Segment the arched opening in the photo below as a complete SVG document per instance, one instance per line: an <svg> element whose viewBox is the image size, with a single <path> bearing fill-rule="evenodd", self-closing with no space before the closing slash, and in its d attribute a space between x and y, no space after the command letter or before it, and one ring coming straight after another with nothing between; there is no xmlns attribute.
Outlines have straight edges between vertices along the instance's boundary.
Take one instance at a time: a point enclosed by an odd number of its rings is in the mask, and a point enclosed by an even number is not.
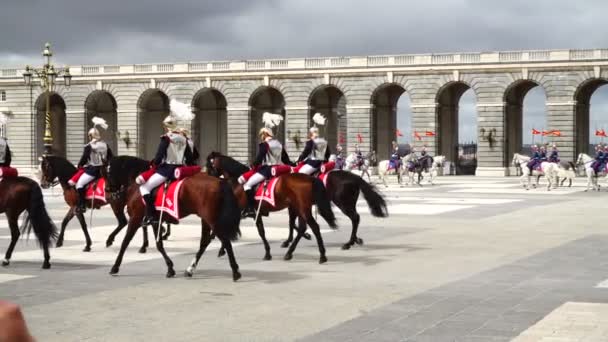
<svg viewBox="0 0 608 342"><path fill-rule="evenodd" d="M505 120L504 166L511 168L509 174L515 174L515 171L510 164L514 154L517 153L530 154L532 144L544 142L544 137L541 135L532 135L533 129L541 132L547 129L546 125L545 94L543 89L536 82L528 80L523 80L517 82L508 88L505 94L505 112L504 116Z"/></svg>
<svg viewBox="0 0 608 342"><path fill-rule="evenodd" d="M468 84L461 82L453 82L444 86L439 92L437 98L437 120L438 124L436 132L438 148L438 154L446 156L446 161L455 167L451 172L457 175L474 175L477 164L477 121L476 98L475 93Z"/></svg>
<svg viewBox="0 0 608 342"><path fill-rule="evenodd" d="M372 118L372 146L377 156L378 160L385 160L389 158L391 154L392 142L407 143L411 141L412 133L412 116L409 96L405 94L405 89L399 85L395 84L391 84L383 86L376 90L372 98L373 113ZM396 136L398 127L402 135L401 137Z"/></svg>
<svg viewBox="0 0 608 342"><path fill-rule="evenodd" d="M213 151L220 152L226 155L227 151L227 102L223 94L215 89L206 88L199 91L193 99L192 108L195 115L195 121L192 127L192 138L203 159Z"/></svg>
<svg viewBox="0 0 608 342"><path fill-rule="evenodd" d="M85 125L85 141L88 141L86 133L92 126L92 118L96 116L102 118L107 121L108 127L106 130L100 130L102 138L110 147L115 154L118 154L117 147L117 105L115 99L108 91L96 90L89 95L85 101L85 116L86 120Z"/></svg>
<svg viewBox="0 0 608 342"><path fill-rule="evenodd" d="M346 105L346 99L341 90L334 86L324 86L314 91L311 96L309 102L309 127L313 126L312 118L315 113L321 113L326 117L326 121L325 125L320 127L321 135L327 139L330 148L333 154L337 144L346 145L347 128Z"/></svg>
<svg viewBox="0 0 608 342"><path fill-rule="evenodd" d="M67 144L66 137L66 104L62 97L56 93L50 93L49 105L50 111L51 135L53 139L51 153L57 156L66 157ZM47 94L43 93L38 98L35 105L37 112L36 134L37 138L37 147L36 151L37 157L43 156L44 148L45 125L46 103L46 98Z"/></svg>
<svg viewBox="0 0 608 342"><path fill-rule="evenodd" d="M605 114L608 109L608 87L605 87L608 81L603 79L593 79L581 85L575 95L576 107L575 123L576 145L576 155L583 153L594 155L594 145L600 143L605 139L595 134L596 130L608 130L608 116Z"/></svg>
<svg viewBox="0 0 608 342"><path fill-rule="evenodd" d="M250 159L253 160L257 151L257 146L259 141L258 134L259 129L263 127L262 117L264 112L283 115L284 119L278 127L273 128L275 136L282 144L285 144L285 113L285 102L284 97L277 89L270 87L262 87L255 91L252 95L249 102L250 110Z"/></svg>
<svg viewBox="0 0 608 342"><path fill-rule="evenodd" d="M152 159L156 152L160 136L164 133L162 125L162 121L170 113L169 104L169 98L165 93L157 89L147 89L140 97L138 103L138 154L141 158L148 159Z"/></svg>

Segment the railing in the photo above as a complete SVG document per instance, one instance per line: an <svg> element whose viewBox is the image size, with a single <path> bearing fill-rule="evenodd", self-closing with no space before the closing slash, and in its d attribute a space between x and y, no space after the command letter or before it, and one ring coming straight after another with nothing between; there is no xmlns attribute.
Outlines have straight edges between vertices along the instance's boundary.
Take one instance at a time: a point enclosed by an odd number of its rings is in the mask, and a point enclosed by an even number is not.
<svg viewBox="0 0 608 342"><path fill-rule="evenodd" d="M346 68L374 68L398 66L456 65L479 64L527 63L552 62L585 61L597 61L608 62L608 49L583 49L579 50L514 51L444 54L419 54L349 57L325 57L315 58L226 61L179 63L120 65L112 65L108 66L98 65L75 66L70 69L74 76L90 76L108 74L132 74L144 73L148 74L161 73L202 72L242 72L249 71L291 70ZM23 68L11 68L7 69L0 69L0 78L14 78L22 76Z"/></svg>

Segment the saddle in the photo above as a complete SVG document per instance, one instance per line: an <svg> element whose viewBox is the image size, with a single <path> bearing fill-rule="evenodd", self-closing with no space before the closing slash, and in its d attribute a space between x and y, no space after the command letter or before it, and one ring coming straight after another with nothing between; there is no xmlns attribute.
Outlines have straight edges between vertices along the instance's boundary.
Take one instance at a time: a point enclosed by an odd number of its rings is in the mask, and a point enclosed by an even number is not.
<svg viewBox="0 0 608 342"><path fill-rule="evenodd" d="M18 171L16 168L8 167L0 167L0 179L5 178L14 178L18 177Z"/></svg>
<svg viewBox="0 0 608 342"><path fill-rule="evenodd" d="M151 194L154 199L156 212L163 212L163 215L167 215L174 220L172 223L178 224L181 217L179 207L179 195L181 187L185 179L168 181L152 190ZM142 197L141 201L145 206L145 202Z"/></svg>
<svg viewBox="0 0 608 342"><path fill-rule="evenodd" d="M194 166L185 166L177 167L174 172L174 176L175 180L181 180L197 174L201 172L201 167L196 165ZM136 179L136 183L140 185L146 183L150 177L156 173L156 169L157 168L153 167L137 176Z"/></svg>

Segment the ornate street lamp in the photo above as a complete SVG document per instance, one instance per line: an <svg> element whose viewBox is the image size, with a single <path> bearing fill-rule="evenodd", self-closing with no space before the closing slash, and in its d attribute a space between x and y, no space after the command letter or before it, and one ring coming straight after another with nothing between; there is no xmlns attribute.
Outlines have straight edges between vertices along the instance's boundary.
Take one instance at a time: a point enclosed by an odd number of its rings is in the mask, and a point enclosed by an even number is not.
<svg viewBox="0 0 608 342"><path fill-rule="evenodd" d="M41 86L45 92L46 107L45 118L44 149L44 155L52 155L52 146L53 140L51 126L51 122L50 99L51 93L54 89L55 83L58 76L63 76L65 86L70 88L72 76L67 67L55 69L51 62L52 53L50 43L46 43L43 53L45 63L41 69L33 68L27 65L23 75L26 86L31 86L34 76L38 78Z"/></svg>

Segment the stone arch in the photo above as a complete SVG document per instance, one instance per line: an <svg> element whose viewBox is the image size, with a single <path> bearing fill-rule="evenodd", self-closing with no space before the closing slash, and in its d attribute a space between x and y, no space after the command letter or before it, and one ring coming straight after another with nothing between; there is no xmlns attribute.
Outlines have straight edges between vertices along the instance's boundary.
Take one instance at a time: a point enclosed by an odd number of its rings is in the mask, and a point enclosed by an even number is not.
<svg viewBox="0 0 608 342"><path fill-rule="evenodd" d="M52 154L57 156L66 157L67 147L66 120L66 104L64 98L56 92L51 92L49 95L50 121L50 132L53 139L51 148ZM44 152L44 140L46 124L45 125L46 105L46 99L47 93L43 92L38 97L35 103L35 107L37 112L36 119L36 139L37 143L36 154L39 158Z"/></svg>
<svg viewBox="0 0 608 342"><path fill-rule="evenodd" d="M85 141L87 141L86 134L92 125L91 119L96 116L105 119L108 125L107 130L100 130L102 137L108 144L114 153L118 155L117 132L117 103L115 98L110 92L103 90L95 90L88 95L84 103L85 111Z"/></svg>
<svg viewBox="0 0 608 342"><path fill-rule="evenodd" d="M396 140L396 135L398 116L398 102L402 96L409 96L405 88L400 83L387 83L379 85L373 92L371 99L372 110L371 125L371 144L372 148L376 153L378 160L385 160L390 158L392 142ZM412 121L411 116L408 120Z"/></svg>
<svg viewBox="0 0 608 342"><path fill-rule="evenodd" d="M308 100L309 112L308 119L310 128L313 125L312 118L317 111L326 117L326 124L319 129L327 140L331 151L335 151L336 145L340 144L345 147L347 143L347 102L343 92L337 87L333 85L322 85L313 90Z"/></svg>
<svg viewBox="0 0 608 342"><path fill-rule="evenodd" d="M158 144L159 138L164 132L162 126L162 122L169 113L169 98L166 93L156 88L145 90L140 96L137 103L138 117L137 121L138 143L138 154L141 158L150 159L154 157Z"/></svg>
<svg viewBox="0 0 608 342"><path fill-rule="evenodd" d="M459 123L459 117L460 101L463 95L468 91L473 89L470 84L463 81L450 81L439 88L436 97L436 138L437 154L446 156L446 161L454 163L456 167L456 174L474 174L476 159L471 166L470 161L460 158Z"/></svg>
<svg viewBox="0 0 608 342"><path fill-rule="evenodd" d="M529 91L536 87L540 87L544 89L539 81L528 79L521 79L515 81L508 86L505 91L503 100L504 104L504 150L503 165L506 167L511 167L510 163L514 154L524 152L523 134L524 104L524 100ZM510 170L508 174L515 174L514 170Z"/></svg>
<svg viewBox="0 0 608 342"><path fill-rule="evenodd" d="M227 139L227 101L223 93L214 88L203 88L196 93L193 98L191 107L195 115L194 123L192 127L192 138L200 154L202 159L206 158L207 155L213 151L220 152L224 154L228 154Z"/></svg>
<svg viewBox="0 0 608 342"><path fill-rule="evenodd" d="M251 95L249 99L250 116L250 120L249 124L250 128L250 158L253 160L257 151L258 140L258 130L264 126L262 120L263 112L268 112L282 115L284 119L279 126L273 129L276 138L283 144L285 144L285 134L286 120L285 99L283 94L276 88L268 86L262 86L255 90Z"/></svg>
<svg viewBox="0 0 608 342"><path fill-rule="evenodd" d="M574 100L576 104L575 111L575 125L574 129L575 133L575 156L581 153L592 154L594 149L591 145L590 121L591 119L591 99L596 90L602 86L608 84L608 80L604 78L591 78L581 83L577 88L574 94Z"/></svg>

